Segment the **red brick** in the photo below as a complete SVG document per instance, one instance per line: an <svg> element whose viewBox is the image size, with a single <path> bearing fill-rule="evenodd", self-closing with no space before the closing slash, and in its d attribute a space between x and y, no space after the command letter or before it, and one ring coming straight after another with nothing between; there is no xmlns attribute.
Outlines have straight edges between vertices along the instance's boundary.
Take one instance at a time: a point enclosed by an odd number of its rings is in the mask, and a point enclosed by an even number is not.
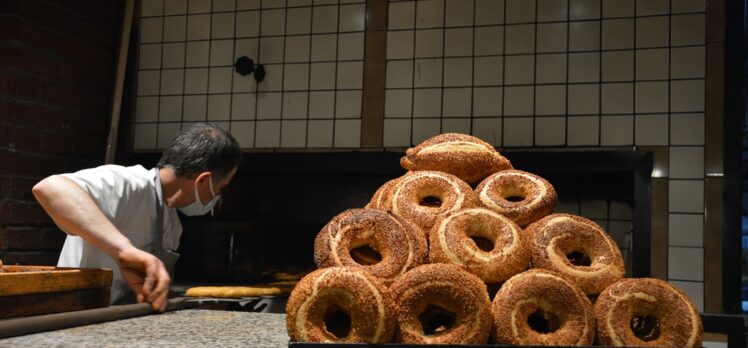
<svg viewBox="0 0 748 348"><path fill-rule="evenodd" d="M10 185L8 195L7 197L23 202L28 202L32 203L37 202L32 192L32 187L42 179L40 178L36 178L20 177L16 176L10 178Z"/></svg>
<svg viewBox="0 0 748 348"><path fill-rule="evenodd" d="M15 103L10 107L12 115L17 124L47 129L74 129L77 123L76 119L72 117L70 111L62 110L39 105Z"/></svg>
<svg viewBox="0 0 748 348"><path fill-rule="evenodd" d="M60 250L64 241L66 234L57 228L41 227L7 227L0 230L0 239L5 250Z"/></svg>
<svg viewBox="0 0 748 348"><path fill-rule="evenodd" d="M9 15L2 15L0 18L0 41L9 42L18 42L20 39L20 33L21 23L18 17Z"/></svg>
<svg viewBox="0 0 748 348"><path fill-rule="evenodd" d="M0 47L0 59L8 67L15 68L23 71L28 75L50 78L58 78L58 65L56 60L50 56L44 54L20 47L14 47L5 45Z"/></svg>
<svg viewBox="0 0 748 348"><path fill-rule="evenodd" d="M89 91L76 87L64 82L46 81L42 83L41 90L41 99L46 102L57 105L64 106L86 110L90 110L91 103Z"/></svg>
<svg viewBox="0 0 748 348"><path fill-rule="evenodd" d="M44 133L43 150L48 153L63 155L70 155L96 157L103 154L102 150L105 146L105 135L99 135L73 134L55 133Z"/></svg>
<svg viewBox="0 0 748 348"><path fill-rule="evenodd" d="M8 153L6 162L9 166L8 173L11 174L40 178L55 174L66 172L73 163L71 163L73 159L42 156L38 154L30 154L18 152Z"/></svg>
<svg viewBox="0 0 748 348"><path fill-rule="evenodd" d="M14 118L11 112L11 110L15 102L10 100L6 98L0 93L0 122L5 122L9 123L14 121Z"/></svg>
<svg viewBox="0 0 748 348"><path fill-rule="evenodd" d="M4 163L0 168L0 174L4 174L6 175L10 173L11 168L13 168L14 161L13 160L13 154L6 148L0 148L0 163Z"/></svg>
<svg viewBox="0 0 748 348"><path fill-rule="evenodd" d="M59 257L59 252L27 252L5 251L0 253L0 259L3 259L4 264L11 265L28 265L51 266L56 265Z"/></svg>
<svg viewBox="0 0 748 348"><path fill-rule="evenodd" d="M15 14L19 13L20 9L20 0L2 0L4 1L0 1L0 14Z"/></svg>
<svg viewBox="0 0 748 348"><path fill-rule="evenodd" d="M5 71L0 71L0 95L13 95L14 93L15 78L15 74ZM0 59L1 61L1 56Z"/></svg>
<svg viewBox="0 0 748 348"><path fill-rule="evenodd" d="M5 205L8 212L7 212L5 224L18 225L36 225L51 224L52 220L46 213L41 206L35 203L6 202Z"/></svg>
<svg viewBox="0 0 748 348"><path fill-rule="evenodd" d="M15 127L14 148L20 151L37 152L41 149L42 139L42 135L39 129L26 127Z"/></svg>
<svg viewBox="0 0 748 348"><path fill-rule="evenodd" d="M62 47L60 37L57 33L45 28L38 24L33 22L24 21L21 29L20 30L21 39L23 43L24 47L30 47L46 53L57 54L61 53Z"/></svg>
<svg viewBox="0 0 748 348"><path fill-rule="evenodd" d="M11 139L13 128L11 125L7 124L0 124L0 147L8 147L11 142Z"/></svg>
<svg viewBox="0 0 748 348"><path fill-rule="evenodd" d="M11 197L12 183L12 179L13 178L8 175L0 175L0 197Z"/></svg>
<svg viewBox="0 0 748 348"><path fill-rule="evenodd" d="M26 20L44 26L61 33L65 33L71 35L75 35L75 24L79 19L54 6L50 6L48 3L37 0L25 0L21 2L20 13Z"/></svg>
<svg viewBox="0 0 748 348"><path fill-rule="evenodd" d="M39 99L40 89L40 84L38 79L33 77L21 76L15 76L14 96L20 99L35 100Z"/></svg>

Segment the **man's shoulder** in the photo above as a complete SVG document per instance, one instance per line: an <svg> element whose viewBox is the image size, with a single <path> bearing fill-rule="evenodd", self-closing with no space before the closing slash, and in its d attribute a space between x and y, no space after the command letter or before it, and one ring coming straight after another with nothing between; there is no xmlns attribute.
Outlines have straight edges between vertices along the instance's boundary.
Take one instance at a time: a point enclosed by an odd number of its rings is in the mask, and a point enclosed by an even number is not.
<svg viewBox="0 0 748 348"><path fill-rule="evenodd" d="M154 175L152 171L145 168L141 165L125 166L108 164L110 165L102 165L97 167L80 170L73 173L63 175L77 181L92 183L99 182L105 185L119 185L116 183L123 183L137 187L147 186L153 182Z"/></svg>

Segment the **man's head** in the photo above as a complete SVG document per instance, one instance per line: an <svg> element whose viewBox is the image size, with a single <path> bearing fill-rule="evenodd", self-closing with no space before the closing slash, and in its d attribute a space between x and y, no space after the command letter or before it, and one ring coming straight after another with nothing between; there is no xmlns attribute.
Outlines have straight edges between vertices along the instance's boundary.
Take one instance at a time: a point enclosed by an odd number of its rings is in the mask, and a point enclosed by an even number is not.
<svg viewBox="0 0 748 348"><path fill-rule="evenodd" d="M197 123L189 128L182 131L164 152L157 165L158 168L172 168L178 177L191 178L204 172L212 172L214 182L220 181L228 175L241 161L241 150L237 142L231 134L215 124Z"/></svg>
<svg viewBox="0 0 748 348"><path fill-rule="evenodd" d="M167 186L174 189L165 189L165 200L169 206L176 207L188 215L201 215L211 211L221 192L231 181L241 160L241 150L235 139L223 129L213 124L198 123L180 133L164 152L157 166L160 170L168 169L176 177L174 183Z"/></svg>

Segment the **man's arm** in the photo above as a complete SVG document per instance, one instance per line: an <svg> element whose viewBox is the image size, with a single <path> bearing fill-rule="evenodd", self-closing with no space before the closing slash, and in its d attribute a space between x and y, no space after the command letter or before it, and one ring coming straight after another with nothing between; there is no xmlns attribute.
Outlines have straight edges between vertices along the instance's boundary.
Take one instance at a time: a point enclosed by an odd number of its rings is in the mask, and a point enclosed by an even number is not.
<svg viewBox="0 0 748 348"><path fill-rule="evenodd" d="M166 306L170 278L162 262L154 256L136 248L132 244L108 219L84 190L70 179L63 176L55 175L43 180L34 186L32 191L37 200L57 225L61 228L70 233L81 237L111 257L118 263L124 279L136 293L139 302L148 301L155 310L163 311Z"/></svg>

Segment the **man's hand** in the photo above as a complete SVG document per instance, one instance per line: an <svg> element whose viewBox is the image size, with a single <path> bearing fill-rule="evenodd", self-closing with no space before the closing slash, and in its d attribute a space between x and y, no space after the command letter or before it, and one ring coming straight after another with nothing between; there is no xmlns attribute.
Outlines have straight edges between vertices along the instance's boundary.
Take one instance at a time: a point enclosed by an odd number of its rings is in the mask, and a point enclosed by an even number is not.
<svg viewBox="0 0 748 348"><path fill-rule="evenodd" d="M160 312L165 310L167 302L167 296L169 292L170 277L163 263L155 256L134 247L130 247L118 253L117 259L123 278L131 289L136 293L138 302L146 302L150 303L153 309Z"/></svg>

